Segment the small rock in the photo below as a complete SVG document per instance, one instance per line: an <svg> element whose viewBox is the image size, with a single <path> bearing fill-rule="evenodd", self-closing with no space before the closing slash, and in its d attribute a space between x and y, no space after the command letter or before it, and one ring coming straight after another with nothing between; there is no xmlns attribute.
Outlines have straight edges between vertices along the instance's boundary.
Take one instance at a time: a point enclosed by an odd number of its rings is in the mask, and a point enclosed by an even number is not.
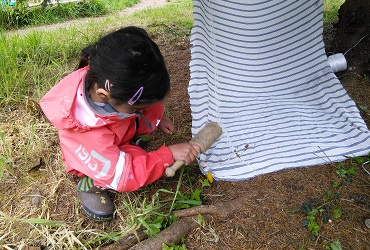
<svg viewBox="0 0 370 250"><path fill-rule="evenodd" d="M37 190L32 197L31 202L31 203L33 206L37 206L41 204L41 196L39 192Z"/></svg>
<svg viewBox="0 0 370 250"><path fill-rule="evenodd" d="M370 228L370 219L366 219L364 223L365 223L366 227Z"/></svg>

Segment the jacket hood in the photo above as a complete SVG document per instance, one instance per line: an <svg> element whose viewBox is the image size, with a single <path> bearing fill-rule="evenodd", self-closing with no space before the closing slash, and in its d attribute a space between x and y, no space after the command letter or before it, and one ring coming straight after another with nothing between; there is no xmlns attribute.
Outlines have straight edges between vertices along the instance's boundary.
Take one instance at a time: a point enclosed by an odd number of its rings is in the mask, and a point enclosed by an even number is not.
<svg viewBox="0 0 370 250"><path fill-rule="evenodd" d="M63 79L48 92L40 101L40 105L45 115L54 126L59 129L71 129L81 131L85 131L95 127L99 127L125 119L132 119L138 115L134 114L124 114L116 112L112 108L104 107L104 104L100 105L95 103L90 99L86 90L85 89L85 77L89 67L87 66L72 73Z"/></svg>

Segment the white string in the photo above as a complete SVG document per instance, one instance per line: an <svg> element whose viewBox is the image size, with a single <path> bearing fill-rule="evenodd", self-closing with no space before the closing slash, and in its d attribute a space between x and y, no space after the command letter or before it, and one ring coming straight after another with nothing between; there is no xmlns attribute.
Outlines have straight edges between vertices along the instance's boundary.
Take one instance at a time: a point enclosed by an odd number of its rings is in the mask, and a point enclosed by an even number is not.
<svg viewBox="0 0 370 250"><path fill-rule="evenodd" d="M366 34L368 35L363 36L356 44L345 52L344 55L346 55L346 53L358 45L366 36L370 35L370 34Z"/></svg>
<svg viewBox="0 0 370 250"><path fill-rule="evenodd" d="M370 161L366 161L368 162L364 162L362 165L362 167L366 173L370 175L370 172L368 171L367 170L364 166L366 164L370 163Z"/></svg>

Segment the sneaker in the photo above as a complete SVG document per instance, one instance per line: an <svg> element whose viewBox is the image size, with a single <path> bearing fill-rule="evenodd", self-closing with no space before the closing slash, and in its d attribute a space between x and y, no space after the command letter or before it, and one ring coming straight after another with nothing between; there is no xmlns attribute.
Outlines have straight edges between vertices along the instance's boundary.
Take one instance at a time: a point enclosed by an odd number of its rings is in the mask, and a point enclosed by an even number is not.
<svg viewBox="0 0 370 250"><path fill-rule="evenodd" d="M107 221L112 219L115 209L115 207L106 190L100 188L93 185L93 180L85 175L79 182L77 186L77 195L84 211L89 218L96 221Z"/></svg>

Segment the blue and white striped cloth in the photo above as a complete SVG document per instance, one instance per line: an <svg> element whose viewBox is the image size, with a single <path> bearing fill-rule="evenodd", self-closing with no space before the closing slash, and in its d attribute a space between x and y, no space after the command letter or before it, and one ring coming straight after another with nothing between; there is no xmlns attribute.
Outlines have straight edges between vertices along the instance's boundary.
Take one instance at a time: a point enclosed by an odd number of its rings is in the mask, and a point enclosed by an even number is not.
<svg viewBox="0 0 370 250"><path fill-rule="evenodd" d="M345 160L345 156L357 156L366 155L370 150L370 134L354 103L350 98L328 64L322 37L323 25L323 0L267 0L194 0L194 24L191 36L191 52L189 93L192 113L192 133L196 134L204 125L211 121L217 122L223 129L223 134L215 144L198 159L203 173L211 172L215 179L230 180L244 180L258 175L289 168L304 167Z"/></svg>

